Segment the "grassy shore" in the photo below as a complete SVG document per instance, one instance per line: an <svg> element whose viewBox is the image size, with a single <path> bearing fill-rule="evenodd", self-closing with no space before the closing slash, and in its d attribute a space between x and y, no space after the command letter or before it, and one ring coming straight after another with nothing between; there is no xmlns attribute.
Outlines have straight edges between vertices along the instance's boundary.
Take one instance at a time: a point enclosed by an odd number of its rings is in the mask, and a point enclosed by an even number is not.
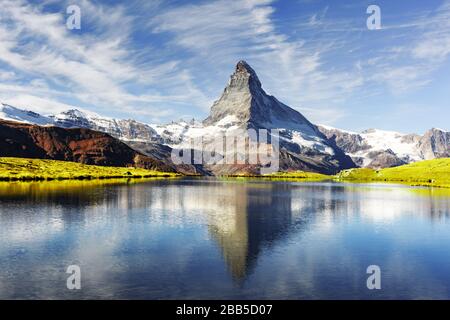
<svg viewBox="0 0 450 320"><path fill-rule="evenodd" d="M341 171L335 178L342 181L381 181L405 183L410 185L421 186L450 187L450 158L442 158L417 162L393 168L387 168L379 170L375 170L366 168L352 169Z"/></svg>
<svg viewBox="0 0 450 320"><path fill-rule="evenodd" d="M44 180L59 180L76 179L80 180L89 179L106 179L129 178L173 177L178 176L178 174L155 171L138 168L118 167L112 167L91 165L87 165L73 162L52 160L18 158L0 157L0 181L21 181Z"/></svg>
<svg viewBox="0 0 450 320"><path fill-rule="evenodd" d="M313 182L315 181L330 180L334 177L326 175L317 173L301 171L293 171L291 172L278 172L269 174L259 175L244 173L240 174L228 175L219 176L220 179L236 179L244 181L254 179L261 179L273 181L280 181L293 180L305 182L309 181Z"/></svg>
<svg viewBox="0 0 450 320"><path fill-rule="evenodd" d="M332 176L317 173L301 171L296 171L294 172L280 172L269 174L263 176L264 178L275 179L281 179L279 180L288 179L298 179L311 181L318 180L327 180L332 179Z"/></svg>
<svg viewBox="0 0 450 320"><path fill-rule="evenodd" d="M306 181L313 180L330 180L341 181L364 182L391 182L402 183L414 186L424 186L443 187L450 188L450 158L437 159L417 162L397 167L377 170L366 168L359 168L344 170L334 176L305 172L301 171L277 173L263 176L264 178L285 179Z"/></svg>
<svg viewBox="0 0 450 320"><path fill-rule="evenodd" d="M0 157L0 181L68 180L72 179L81 180L102 179L175 177L181 175L174 173L169 173L137 168L111 167L79 164L74 162L50 160L17 158ZM429 186L450 188L450 158L438 159L423 161L397 167L378 170L366 168L360 168L344 170L334 176L301 171L291 172L282 172L260 176L244 175L228 176L238 178L259 178L275 180L287 180L310 181L330 180L360 182L390 182L403 183L415 186Z"/></svg>

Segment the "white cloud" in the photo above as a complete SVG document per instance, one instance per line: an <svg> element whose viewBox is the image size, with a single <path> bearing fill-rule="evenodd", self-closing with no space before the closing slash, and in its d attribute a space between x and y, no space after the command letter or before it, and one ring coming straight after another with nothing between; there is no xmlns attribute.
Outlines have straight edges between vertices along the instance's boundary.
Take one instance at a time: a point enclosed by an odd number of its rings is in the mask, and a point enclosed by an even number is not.
<svg viewBox="0 0 450 320"><path fill-rule="evenodd" d="M158 102L152 94L133 93L128 89L127 84L139 83L145 91L152 84L172 84L176 88L170 91L163 100L165 101L182 91L186 84L176 80L176 72L177 63L173 61L154 61L149 56L143 64L135 59L135 52L129 42L133 18L127 15L124 8L119 6L109 7L92 3L85 0L79 2L82 15L82 28L94 28L96 32L77 34L65 28L64 12L50 13L46 12L43 6L30 5L24 1L3 0L0 15L0 61L29 77L45 79L62 88L61 91L70 92L73 98L93 107L107 112L114 108L116 112L146 114L167 114L171 109L153 103ZM9 94L4 90L0 95L4 100ZM9 73L2 72L3 81ZM54 94L53 99L58 100L58 94Z"/></svg>
<svg viewBox="0 0 450 320"><path fill-rule="evenodd" d="M406 41L385 41L378 48L360 40L366 30L354 19L336 18L326 6L314 13L301 13L301 18L289 22L276 18L276 2L271 0L226 1L222 0L204 1L181 5L170 2L137 0L115 5L84 0L77 1L82 11L82 33L65 29L65 10L48 12L47 4L65 4L51 0L32 5L23 0L1 0L0 23L0 99L11 99L16 95L21 97L16 101L26 103L55 101L54 109L69 104L78 104L101 113L154 119L177 117L176 113L185 114L205 114L212 103L219 96L234 65L239 59L245 59L255 68L267 92L316 121L331 124L349 113L344 107L352 99L383 92L380 88L387 88L396 94L403 94L430 84L433 73L450 55L449 1L430 14L420 14L418 19L397 25L387 25L383 32L404 33ZM373 38L381 39L387 33L372 33Z"/></svg>
<svg viewBox="0 0 450 320"><path fill-rule="evenodd" d="M420 88L430 83L432 81L428 78L429 72L428 68L423 66L417 65L406 65L408 66L391 67L387 67L381 72L376 75L376 81L381 81L387 84L392 91L399 94L412 91L411 90Z"/></svg>
<svg viewBox="0 0 450 320"><path fill-rule="evenodd" d="M439 9L436 14L432 19L428 18L428 26L424 34L412 50L412 55L416 58L430 60L438 62L441 62L447 59L450 54L450 1L446 1Z"/></svg>
<svg viewBox="0 0 450 320"><path fill-rule="evenodd" d="M12 80L16 78L16 74L14 72L10 71L4 71L0 70L0 79L1 81Z"/></svg>
<svg viewBox="0 0 450 320"><path fill-rule="evenodd" d="M44 98L33 95L30 95L26 93L20 93L22 94L11 95L10 97L6 97L1 101L3 102L21 109L29 110L44 114L54 114L65 111L71 109L81 109L77 106L72 105L59 102L52 98Z"/></svg>
<svg viewBox="0 0 450 320"><path fill-rule="evenodd" d="M405 94L422 88L432 83L433 73L447 60L450 55L450 1L445 1L436 11L424 16L422 15L406 24L392 25L383 29L390 29L407 28L405 35L405 41L389 48L385 48L381 51L379 56L367 60L367 65L372 67L368 78L372 81L386 85L394 94Z"/></svg>
<svg viewBox="0 0 450 320"><path fill-rule="evenodd" d="M221 0L216 0L193 5L193 4L168 8L151 21L153 32L172 35L171 45L177 48L182 48L193 55L190 62L192 68L203 73L201 77L209 77L218 88L224 85L224 78L216 79L219 73L224 74L223 70L231 72L233 64L244 58L254 67L267 91L293 107L301 110L301 106L332 103L342 100L356 88L363 84L363 79L348 70L341 71L323 67L323 54L332 48L333 43L311 44L302 39L292 39L278 31L272 16L275 10L270 0L261 0L233 2ZM326 8L312 19L309 24L316 25L325 17L328 9ZM322 114L310 109L311 116ZM330 114L335 111L331 107Z"/></svg>
<svg viewBox="0 0 450 320"><path fill-rule="evenodd" d="M109 102L123 93L117 82L131 79L137 72L133 67L120 61L126 57L126 53L122 48L120 39L99 39L104 41L88 41L75 37L66 29L62 15L42 13L34 7L20 1L3 1L2 6L2 19L6 19L6 15L12 22L7 29L1 31L10 33L9 39L3 39L0 49L0 59L17 69L28 73L50 78L57 78L72 82L76 87L81 89ZM21 42L28 39L25 45Z"/></svg>

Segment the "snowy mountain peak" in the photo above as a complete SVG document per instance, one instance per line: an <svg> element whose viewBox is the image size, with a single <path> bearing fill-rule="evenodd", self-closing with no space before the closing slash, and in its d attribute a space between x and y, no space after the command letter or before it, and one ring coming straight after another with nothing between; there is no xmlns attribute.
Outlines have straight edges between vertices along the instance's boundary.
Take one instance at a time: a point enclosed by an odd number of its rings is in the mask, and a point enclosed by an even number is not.
<svg viewBox="0 0 450 320"><path fill-rule="evenodd" d="M301 114L297 111L282 103L272 96L267 94L263 89L256 73L245 61L242 60L237 63L235 70L221 96L213 105L211 109L210 115L204 122L205 125L215 125L223 119L229 116L233 116L238 119L241 127L254 128L276 129L280 128L299 131L308 135L317 136L323 135Z"/></svg>
<svg viewBox="0 0 450 320"><path fill-rule="evenodd" d="M231 135L235 130L246 129L276 129L280 134L280 145L283 150L282 160L286 168L308 168L324 172L334 172L339 169L353 167L355 163L330 141L310 122L299 112L282 103L274 97L265 92L254 69L244 61L239 61L230 79L221 96L211 107L210 115L204 120L203 124L206 132L210 132L210 136L215 132L224 132ZM186 137L198 135L197 129L185 128L179 128L158 133L163 137L178 132L179 136ZM171 139L171 141L182 141L186 138ZM308 165L304 162L307 157L311 161Z"/></svg>
<svg viewBox="0 0 450 320"><path fill-rule="evenodd" d="M54 115L45 116L32 111L19 109L8 104L0 102L0 119L12 121L22 122L44 126L56 126L66 128L85 128L107 133L117 138L127 141L139 141L160 142L160 138L154 129L149 125L132 120L121 120L101 116L93 112L84 110L74 109L67 110Z"/></svg>
<svg viewBox="0 0 450 320"><path fill-rule="evenodd" d="M0 103L0 108L1 112L12 114L19 113L28 112L30 111L23 110L10 105L6 103Z"/></svg>
<svg viewBox="0 0 450 320"><path fill-rule="evenodd" d="M406 134L398 132L375 129L369 129L360 133L356 133L325 126L319 126L320 130L339 147L350 156L357 165L364 167L380 168L387 167L396 166L415 161L425 160L450 156L450 133L443 130L432 128L423 135L411 134Z"/></svg>
<svg viewBox="0 0 450 320"><path fill-rule="evenodd" d="M77 127L89 127L90 125L89 117L84 113L81 111L77 109L71 109L60 113L53 116L52 117L57 125L68 128Z"/></svg>
<svg viewBox="0 0 450 320"><path fill-rule="evenodd" d="M80 119L93 120L97 119L110 120L114 120L111 118L105 117L91 111L76 109L75 107L74 109L70 109L59 113L53 116L54 118L63 119Z"/></svg>
<svg viewBox="0 0 450 320"><path fill-rule="evenodd" d="M65 111L59 114L73 117L82 117L86 118L87 116L86 114L81 111L77 109L72 109Z"/></svg>
<svg viewBox="0 0 450 320"><path fill-rule="evenodd" d="M241 81L248 82L249 87L256 87L253 89L260 89L261 87L261 83L256 73L252 67L246 62L246 61L242 60L237 63L234 74L231 77L231 81L229 82L237 81L235 82Z"/></svg>
<svg viewBox="0 0 450 320"><path fill-rule="evenodd" d="M21 122L36 124L41 125L49 125L53 124L53 120L50 118L29 110L24 110L10 105L5 103L0 103L0 118L5 120Z"/></svg>

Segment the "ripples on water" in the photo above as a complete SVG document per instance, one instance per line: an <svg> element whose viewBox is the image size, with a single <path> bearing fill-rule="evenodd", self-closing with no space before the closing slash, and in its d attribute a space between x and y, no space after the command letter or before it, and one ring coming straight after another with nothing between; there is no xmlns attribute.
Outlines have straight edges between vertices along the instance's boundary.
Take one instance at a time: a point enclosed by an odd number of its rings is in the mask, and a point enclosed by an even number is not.
<svg viewBox="0 0 450 320"><path fill-rule="evenodd" d="M0 183L0 298L138 298L142 299L171 298L256 298L293 299L339 298L450 298L450 190L419 188L391 185L370 185L193 179L148 181L144 183L104 182ZM72 264L80 265L82 272L82 291L66 290L66 267ZM380 265L382 272L382 290L371 291L366 288L366 267L372 264Z"/></svg>

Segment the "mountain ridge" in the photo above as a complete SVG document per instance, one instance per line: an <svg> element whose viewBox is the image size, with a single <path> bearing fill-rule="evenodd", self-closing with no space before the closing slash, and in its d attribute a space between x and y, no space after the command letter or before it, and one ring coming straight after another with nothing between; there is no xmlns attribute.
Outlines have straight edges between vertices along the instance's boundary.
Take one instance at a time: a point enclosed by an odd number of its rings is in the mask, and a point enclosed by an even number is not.
<svg viewBox="0 0 450 320"><path fill-rule="evenodd" d="M442 129L433 128L427 131L423 135L415 134L407 134L394 131L381 130L377 129L368 129L358 133L339 129L327 126L319 125L318 127L328 138L332 140L353 159L356 164L361 167L378 168L392 167L423 160L450 157L450 133Z"/></svg>
<svg viewBox="0 0 450 320"><path fill-rule="evenodd" d="M177 125L163 126L157 131L162 138L168 136L174 148L195 137L203 136L211 140L222 135L231 137L244 135L243 130L253 129L257 131L262 129L269 130L268 142L274 138L274 130L279 131L279 164L281 170L308 170L326 173L333 173L355 166L351 158L346 155L315 126L299 112L282 103L276 98L266 93L255 71L245 61L241 60L237 64L220 98L213 103L209 116L199 125L189 125L185 123ZM244 171L251 173L260 169L260 165L247 163L247 166L229 165L212 166L211 170L220 174L234 174ZM202 148L213 149L213 142L205 142ZM239 150L246 150L249 145L241 144ZM258 138L249 138L259 144ZM229 154L228 150L224 150L224 154Z"/></svg>
<svg viewBox="0 0 450 320"><path fill-rule="evenodd" d="M448 149L450 141L449 132L440 128L432 128L421 135L414 133L405 133L371 128L358 133L358 132L337 128L326 125L318 124L317 128L328 138L334 141L338 147L351 157L358 166L379 168L396 166L416 161L450 156ZM5 103L0 103L0 118L21 123L27 123L48 126L48 125L74 128L78 127L94 127L101 132L115 132L115 136L134 148L138 143L141 149L147 149L146 154L155 155L147 150L163 149L163 152L156 153L158 159L170 157L171 148L177 145L183 138L171 128L177 127L188 133L191 126L201 128L201 123L189 123L185 121L174 122L164 125L154 125L140 123L132 119L126 120L119 120L98 116L93 118L102 122L111 121L115 123L122 121L128 121L132 123L142 124L148 137L143 139L138 130L132 135L122 134L120 130L108 130L107 126L95 125L97 126L82 121L78 122L74 120L66 122L62 121L61 115L79 114L77 116L86 116L85 112L73 109L54 115L45 116L33 111L21 109ZM371 146L370 138L363 136L375 131L399 135L404 141L409 140L421 145L417 148L423 149L409 154L409 158L402 154L397 154L392 146L377 149ZM228 123L225 118L218 125L232 125L232 121ZM188 170L187 173L195 173Z"/></svg>
<svg viewBox="0 0 450 320"><path fill-rule="evenodd" d="M259 129L278 130L280 139L280 170L305 170L328 174L356 166L379 168L396 166L416 161L450 156L450 133L440 129L430 129L424 135L410 134L374 129L369 129L359 133L312 123L299 112L280 102L277 98L266 93L254 69L246 62L242 60L237 63L233 72L219 99L213 103L209 116L201 122L174 122L163 125L148 124L129 119L125 120L103 117L94 113L72 109L52 115L42 115L32 111L20 109L5 103L0 103L0 118L44 126L53 126L65 128L84 128L106 133L120 140L139 152L171 165L171 150L188 148L191 140L203 136L203 147L208 151L214 148L214 139L224 135L240 135L243 129ZM187 173L235 174L241 171L254 171L258 166L193 166L189 164L182 168Z"/></svg>
<svg viewBox="0 0 450 320"><path fill-rule="evenodd" d="M96 165L124 167L131 166L149 169L171 172L175 171L174 168L166 164L161 161L150 157L138 152L119 140L105 133L84 128L76 128L68 129L55 126L42 126L24 123L10 121L0 120L0 155L4 157L32 158L60 160Z"/></svg>

